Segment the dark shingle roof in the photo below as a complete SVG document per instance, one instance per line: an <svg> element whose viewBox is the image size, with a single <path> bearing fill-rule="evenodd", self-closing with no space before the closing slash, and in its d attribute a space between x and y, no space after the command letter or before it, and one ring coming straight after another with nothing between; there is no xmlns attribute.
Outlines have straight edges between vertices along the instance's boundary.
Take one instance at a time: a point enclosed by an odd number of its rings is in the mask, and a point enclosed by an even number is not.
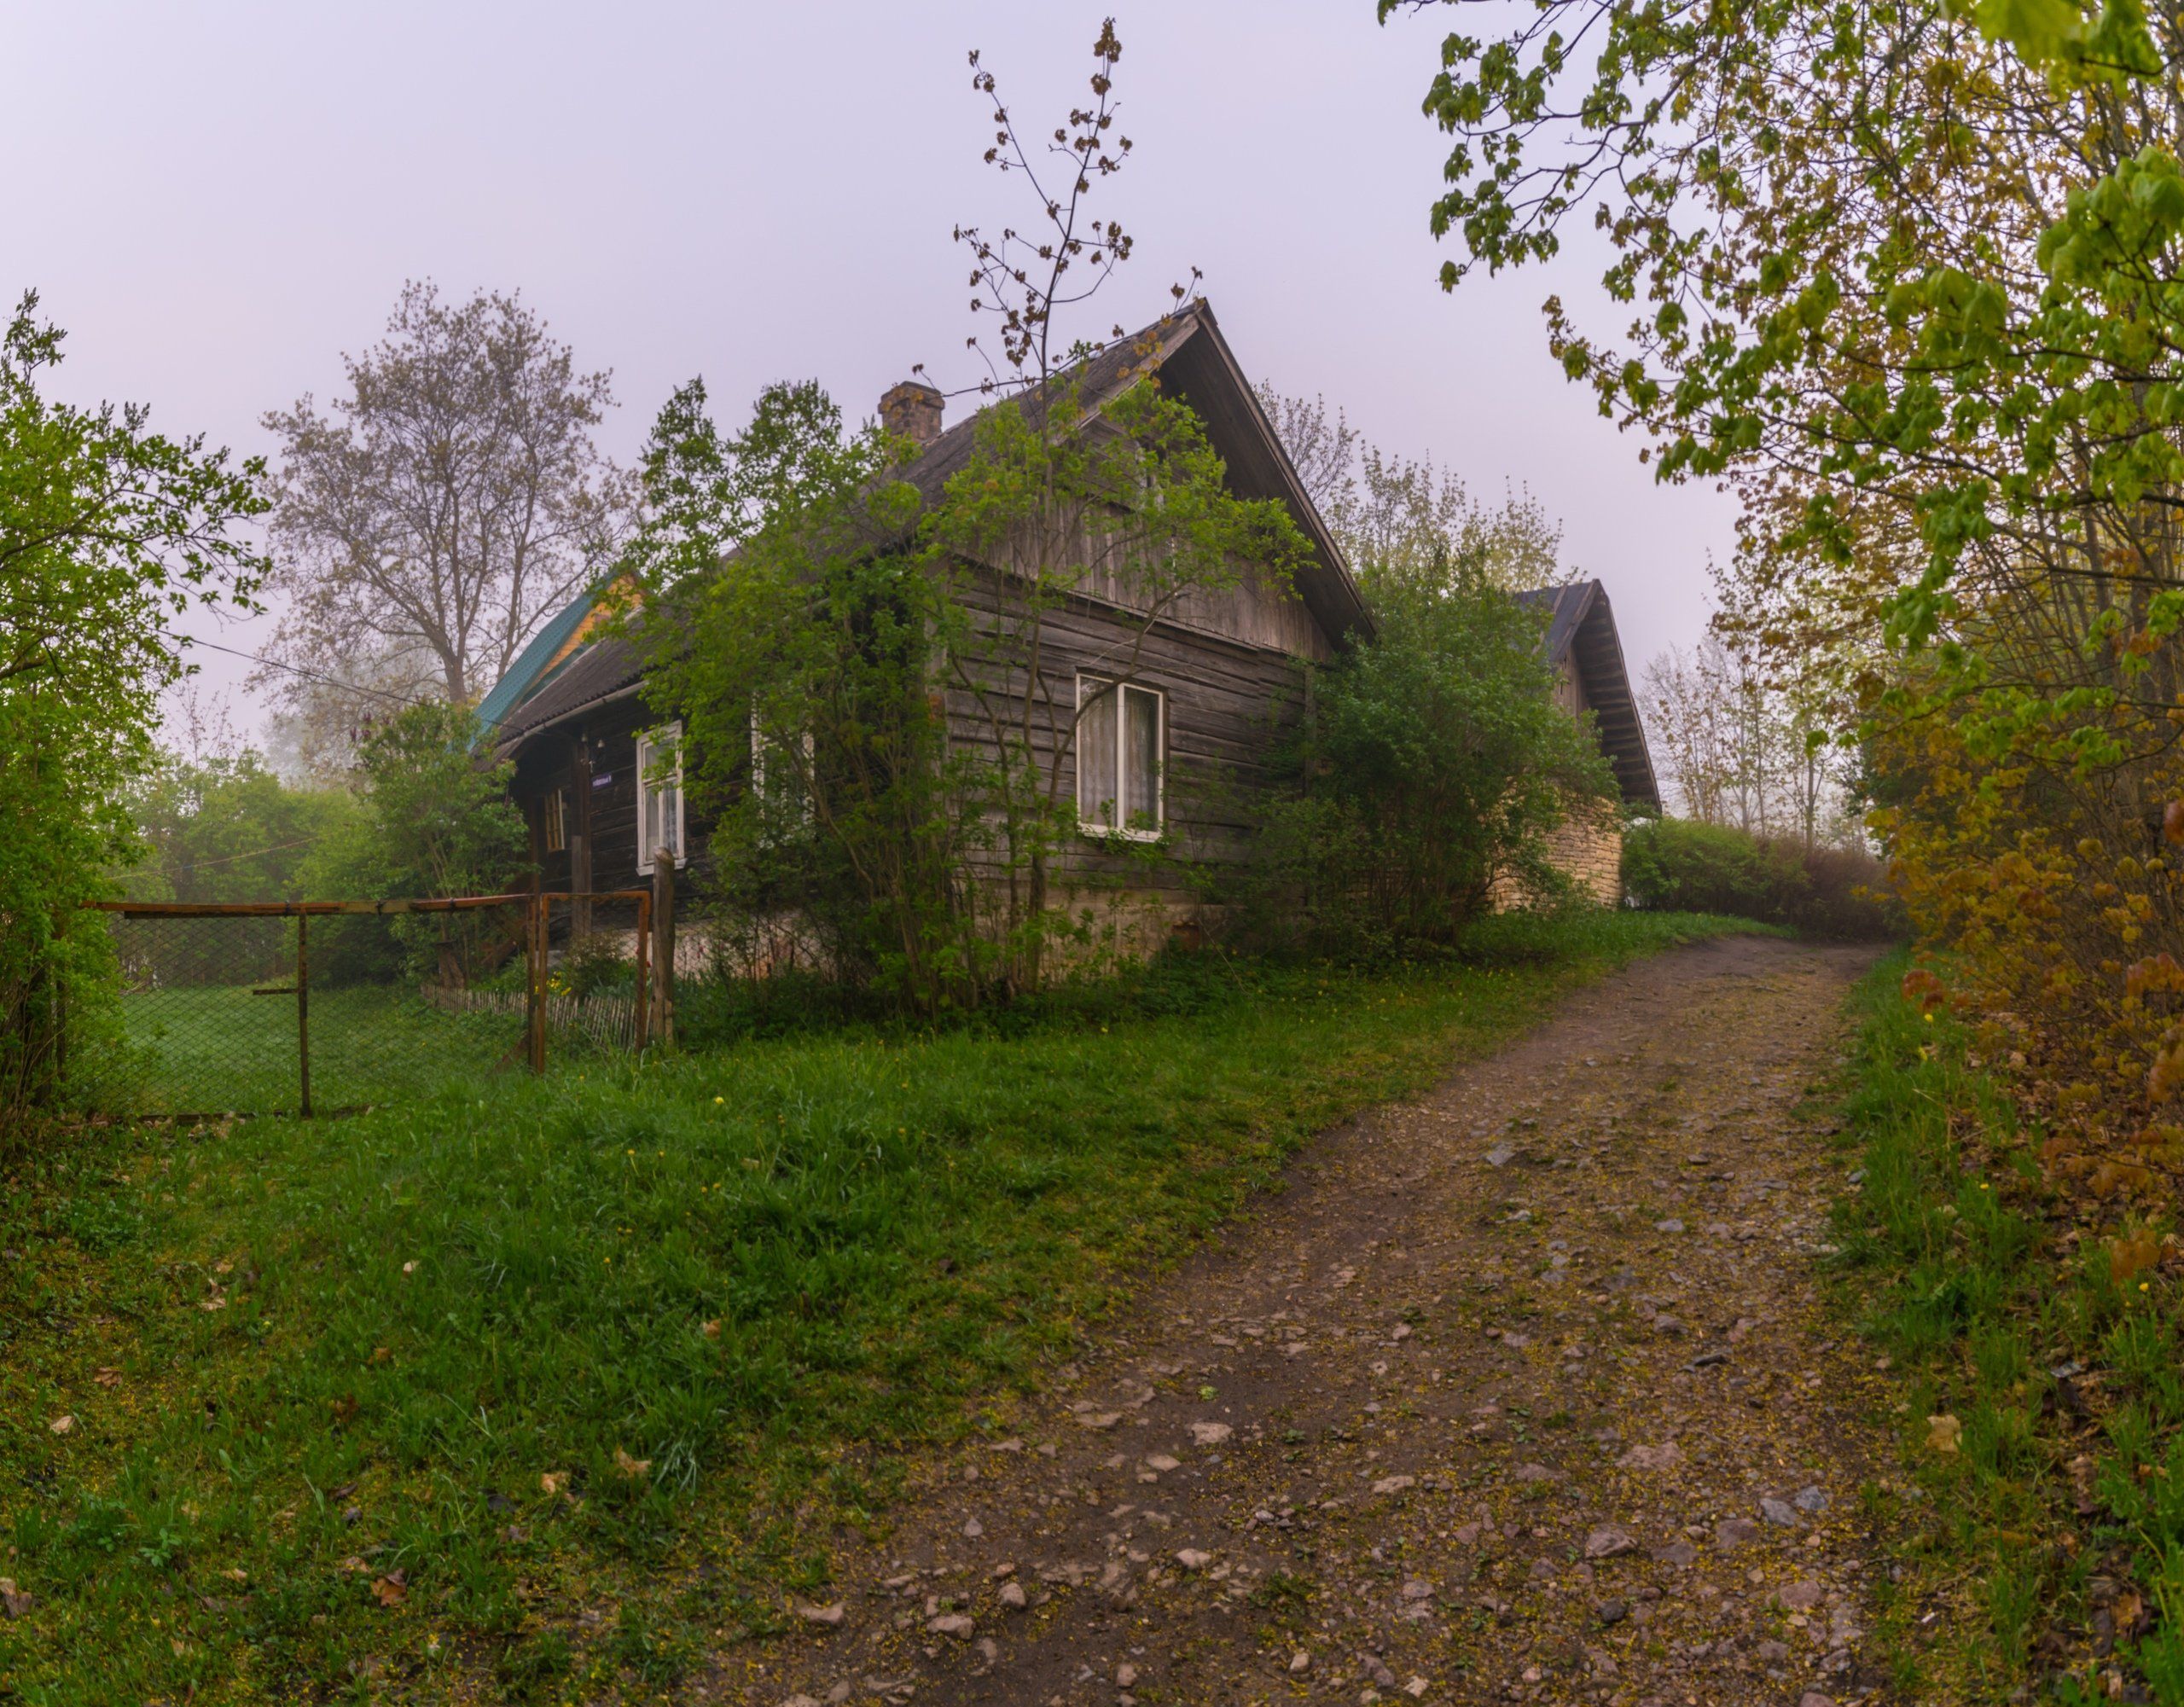
<svg viewBox="0 0 2184 1707"><path fill-rule="evenodd" d="M1608 595L1602 582L1591 579L1518 594L1520 603L1550 612L1545 647L1550 665L1573 669L1587 705L1594 712L1601 746L1610 761L1624 801L1660 810L1660 798L1635 698L1624 661Z"/></svg>
<svg viewBox="0 0 2184 1707"><path fill-rule="evenodd" d="M501 719L496 744L504 754L533 734L577 712L623 696L639 683L644 673L643 660L636 647L621 636L607 636L584 647L540 688Z"/></svg>
<svg viewBox="0 0 2184 1707"><path fill-rule="evenodd" d="M1149 372L1197 410L1228 467L1230 482L1241 496L1287 502L1315 549L1298 582L1298 595L1324 630L1339 643L1351 633L1371 633L1372 618L1337 544L1314 507L1219 330L1210 305L1201 299L1095 353L1077 372L1083 408L1091 415ZM639 649L627 639L609 636L579 650L555 674L499 720L498 746L504 754L551 723L627 694L646 673ZM979 409L946 429L898 473L931 504L943 496L948 481L972 462ZM1035 390L1019 399L1025 410L1037 414L1042 401Z"/></svg>

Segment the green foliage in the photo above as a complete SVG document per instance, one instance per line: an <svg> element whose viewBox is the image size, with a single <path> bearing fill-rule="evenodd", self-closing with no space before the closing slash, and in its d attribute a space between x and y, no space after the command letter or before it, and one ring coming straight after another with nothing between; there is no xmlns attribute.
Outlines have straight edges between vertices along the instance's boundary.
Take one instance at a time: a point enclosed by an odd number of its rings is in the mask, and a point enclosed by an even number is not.
<svg viewBox="0 0 2184 1707"><path fill-rule="evenodd" d="M1299 758L1304 787L1297 798L1270 804L1254 868L1241 885L1252 934L1327 952L1375 954L1420 943L1449 943L1487 904L1496 877L1517 879L1540 897L1557 896L1565 885L1548 862L1546 836L1571 814L1612 813L1615 784L1587 719L1574 718L1554 699L1554 676L1543 654L1543 613L1521 605L1489 579L1482 562L1440 563L1369 574L1378 632L1317 672Z"/></svg>
<svg viewBox="0 0 2184 1707"><path fill-rule="evenodd" d="M1847 1071L1846 1135L1857 1167L1833 1212L1847 1307L1896 1367L1896 1425L1923 1501L1887 1511L1902 1576L1880 1605L1883 1636L1923 1652L1908 1693L1916 1698L2000 1700L2044 1677L2050 1698L2080 1704L2130 1696L2167 1704L2184 1700L2175 1622L2184 1554L2184 1402L2175 1264L2158 1223L2126 1215L2105 1240L2053 1237L2071 1205L2043 1176L2037 1129L2022 1125L2003 1085L1980 1065L1974 1039L1902 956L1891 956L1859 988L1862 1028ZM1926 1617L1934 1592L1981 1582L1982 1604L1937 1640ZM1953 1416L1962 1430L1957 1454L1934 1451L1927 1418ZM2080 1661L2106 1611L2114 1622L2114 1658ZM2122 1669L2121 1690L2106 1681L2111 1666Z"/></svg>
<svg viewBox="0 0 2184 1707"><path fill-rule="evenodd" d="M9 1575L32 1600L27 1617L0 1623L0 1667L24 1696L60 1704L242 1693L288 1701L351 1689L356 1654L440 1652L427 1694L482 1696L493 1673L554 1699L627 1696L625 1666L659 1673L824 1581L826 1536L881 1515L906 1452L1002 1419L1138 1276L1244 1205L1310 1130L1386 1097L1410 1093L1533 1021L1563 991L1634 955L1719 928L1714 922L1619 914L1519 965L1268 969L1181 956L1106 991L1086 985L1018 1025L791 1036L623 1067L468 1086L332 1126L282 1119L102 1133L23 1166L0 1209L0 1240L37 1257L0 1267L0 1305L12 1327L0 1399L23 1424L0 1435L0 1468L12 1489ZM376 1604L374 1576L405 1571L403 1606ZM65 1396L78 1425L65 1439L43 1427ZM603 1627L575 1615L601 1603L620 1609Z"/></svg>
<svg viewBox="0 0 2184 1707"><path fill-rule="evenodd" d="M1623 881L1633 901L1642 908L1694 909L1757 919L1773 918L1784 912L1803 875L1778 847L1771 855L1755 837L1732 827L1681 819L1664 818L1634 825L1626 834L1623 860Z"/></svg>
<svg viewBox="0 0 2184 1707"><path fill-rule="evenodd" d="M304 862L297 880L313 900L425 898L509 893L525 883L528 869L528 838L521 816L508 798L510 766L481 760L475 717L468 709L440 700L405 707L368 732L358 749L357 779L361 806ZM333 983L385 981L399 964L439 984L460 987L504 959L514 945L507 918L491 911L327 919L313 928L313 974Z"/></svg>
<svg viewBox="0 0 2184 1707"><path fill-rule="evenodd" d="M2184 488L2184 15L2135 4L2022 0L1842 6L1787 0L1670 9L1547 0L1445 40L1426 110L1453 138L1434 225L1466 248L1443 276L1549 258L1571 216L1605 233L1612 249L1601 290L1619 334L1560 295L1549 305L1554 350L1607 415L1641 429L1662 479L1726 478L1745 500L1739 553L1716 625L1862 747L1875 796L1902 803L1874 816L1920 933L1950 952L1960 989L2016 1031L2009 1049L2060 1126L2050 1163L2095 1178L2116 1164L2173 1183L2184 1091L2184 1031L2168 979L2184 951L2184 901L2168 862L2184 827L2184 632L2176 515Z"/></svg>
<svg viewBox="0 0 2184 1707"><path fill-rule="evenodd" d="M257 752L247 750L239 755L188 761L169 754L132 796L131 816L147 851L142 863L126 874L124 885L131 899L213 903L307 899L300 883L313 849L325 839L353 833L360 810L357 798L344 789L293 789L272 771Z"/></svg>
<svg viewBox="0 0 2184 1707"><path fill-rule="evenodd" d="M130 786L152 769L158 693L183 675L176 623L192 608L226 604L246 607L263 564L229 530L264 509L258 464L234 465L196 439L173 440L149 433L142 407L76 409L41 394L43 372L60 359L61 333L36 321L36 295L26 295L0 339L0 1121L61 1093L68 1025L87 1042L112 973L105 923L80 911L81 903L108 893L106 874L136 851L125 802Z"/></svg>
<svg viewBox="0 0 2184 1707"><path fill-rule="evenodd" d="M1039 988L1050 941L1087 938L1090 928L1051 903L1049 874L1059 852L1079 837L1070 763L1083 708L1048 679L1049 618L1088 590L1126 589L1112 667L1118 681L1133 677L1147 632L1186 595L1234 586L1247 572L1279 582L1304 545L1285 510L1234 495L1194 413L1147 379L1103 401L1095 433L1075 374L1053 380L1037 399L1000 401L980 414L967 462L932 503L891 473L909 449L875 431L847 434L833 404L813 386L770 389L742 435L723 441L704 416L702 391L687 386L664 411L645 461L654 520L624 565L648 593L640 627L656 656L651 702L684 723L693 798L713 819L713 868L725 936L752 970L807 966L925 1013Z"/></svg>
<svg viewBox="0 0 2184 1707"><path fill-rule="evenodd" d="M1623 883L1633 902L1642 908L1727 914L1785 926L1819 937L1871 940L1901 936L1904 923L1880 862L1862 851L1809 845L1792 837L1756 837L1733 827L1664 817L1635 823L1625 834L1623 861Z"/></svg>

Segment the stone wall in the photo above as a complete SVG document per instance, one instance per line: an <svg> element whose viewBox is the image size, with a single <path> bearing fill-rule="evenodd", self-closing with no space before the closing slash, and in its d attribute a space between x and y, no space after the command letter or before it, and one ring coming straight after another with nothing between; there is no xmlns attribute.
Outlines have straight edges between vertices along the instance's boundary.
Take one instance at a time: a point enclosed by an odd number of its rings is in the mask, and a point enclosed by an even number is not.
<svg viewBox="0 0 2184 1707"><path fill-rule="evenodd" d="M1606 906L1620 906L1623 897L1620 867L1623 838L1620 817L1612 809L1574 811L1546 839L1551 864L1574 881L1579 892ZM1507 873L1496 880L1491 901L1497 910L1523 905L1532 898L1522 883Z"/></svg>

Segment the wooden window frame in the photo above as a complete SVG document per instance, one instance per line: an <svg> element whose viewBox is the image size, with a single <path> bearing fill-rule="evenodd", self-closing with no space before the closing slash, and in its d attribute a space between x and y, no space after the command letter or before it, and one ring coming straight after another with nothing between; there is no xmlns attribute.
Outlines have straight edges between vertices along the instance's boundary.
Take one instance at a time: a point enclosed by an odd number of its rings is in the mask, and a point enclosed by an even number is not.
<svg viewBox="0 0 2184 1707"><path fill-rule="evenodd" d="M1079 832L1089 837L1147 842L1159 841L1166 834L1165 794L1168 729L1167 693L1142 683L1080 673L1076 677L1076 788ZM1130 793L1128 740L1128 695L1135 694L1151 699L1154 707L1155 776L1153 791L1153 822L1151 827L1106 824L1089 816L1084 793L1085 769L1082 762L1082 733L1087 705L1107 692L1114 696L1114 810L1119 818Z"/></svg>
<svg viewBox="0 0 2184 1707"><path fill-rule="evenodd" d="M645 834L648 795L662 791L653 789L651 783L652 760L659 746L672 741L676 754L672 780L676 810L671 841L677 868L688 865L687 804L682 746L683 727L680 720L638 733L636 741L637 873L649 876L656 869L655 850L643 845L647 841L658 839Z"/></svg>
<svg viewBox="0 0 2184 1707"><path fill-rule="evenodd" d="M542 834L544 851L550 854L565 852L566 849L566 787L555 787L543 797L540 810Z"/></svg>

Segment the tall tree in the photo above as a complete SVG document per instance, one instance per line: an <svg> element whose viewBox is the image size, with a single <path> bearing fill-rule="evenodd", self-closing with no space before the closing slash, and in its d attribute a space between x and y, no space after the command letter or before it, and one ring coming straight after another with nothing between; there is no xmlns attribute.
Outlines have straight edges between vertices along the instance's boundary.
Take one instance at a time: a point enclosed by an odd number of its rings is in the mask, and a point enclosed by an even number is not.
<svg viewBox="0 0 2184 1707"><path fill-rule="evenodd" d="M1324 398L1289 397L1263 380L1255 392L1307 491L1353 567L1368 579L1380 573L1443 572L1461 563L1466 575L1509 592L1529 590L1554 584L1563 577L1560 559L1562 528L1526 487L1507 488L1499 505L1479 500L1455 471L1436 463L1431 454L1414 458L1385 450L1352 427L1339 408L1330 418Z"/></svg>
<svg viewBox="0 0 2184 1707"><path fill-rule="evenodd" d="M631 482L598 450L595 434L613 400L607 372L578 373L572 352L517 296L483 292L452 305L429 282L405 285L381 342L360 357L344 357L348 392L323 410L311 394L264 420L281 442L279 497L273 516L274 588L289 599L270 655L311 674L267 673L267 683L295 710L332 700L331 728L360 723L377 696L327 680L328 659L344 659L363 686L473 701L489 688L546 619L596 576L617 548L631 500Z"/></svg>
<svg viewBox="0 0 2184 1707"><path fill-rule="evenodd" d="M64 1061L62 1015L84 1016L110 954L103 924L78 909L104 889L106 872L136 850L127 816L127 789L154 763L159 695L185 674L178 619L199 607L248 607L263 566L237 529L264 509L261 466L151 433L142 407L77 409L45 397L41 383L61 356L61 332L37 319L37 296L27 294L0 336L0 1125L20 1105L53 1094Z"/></svg>

